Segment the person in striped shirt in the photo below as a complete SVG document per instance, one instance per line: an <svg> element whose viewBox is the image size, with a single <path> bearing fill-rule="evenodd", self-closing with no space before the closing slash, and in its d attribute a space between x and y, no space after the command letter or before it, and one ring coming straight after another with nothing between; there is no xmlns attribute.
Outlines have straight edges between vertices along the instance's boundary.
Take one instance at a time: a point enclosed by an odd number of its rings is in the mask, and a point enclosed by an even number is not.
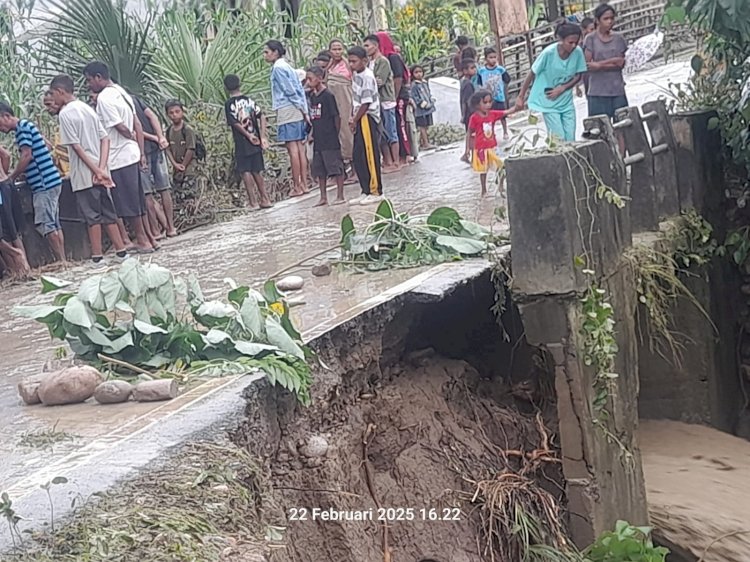
<svg viewBox="0 0 750 562"><path fill-rule="evenodd" d="M25 175L27 185L32 191L35 225L40 234L47 239L57 260L64 263L65 259L64 237L59 218L59 201L62 179L44 139L34 123L26 119L18 118L9 105L0 102L0 132L7 133L14 132L16 144L20 157L9 178L14 183L21 175Z"/></svg>

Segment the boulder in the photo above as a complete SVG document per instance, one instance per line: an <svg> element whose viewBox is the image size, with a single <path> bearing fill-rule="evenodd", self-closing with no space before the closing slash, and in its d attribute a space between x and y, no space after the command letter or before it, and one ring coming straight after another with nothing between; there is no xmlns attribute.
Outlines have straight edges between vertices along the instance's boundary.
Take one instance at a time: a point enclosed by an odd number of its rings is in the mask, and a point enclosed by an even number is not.
<svg viewBox="0 0 750 562"><path fill-rule="evenodd" d="M276 282L276 287L281 291L294 291L302 289L304 283L304 279L299 276L288 276L283 278Z"/></svg>
<svg viewBox="0 0 750 562"><path fill-rule="evenodd" d="M89 366L73 366L50 374L44 378L38 389L38 395L42 403L47 406L70 404L83 402L90 398L99 384L103 381L103 375L96 369Z"/></svg>
<svg viewBox="0 0 750 562"><path fill-rule="evenodd" d="M332 272L332 267L329 263L326 263L313 266L311 271L313 276L320 277L329 276Z"/></svg>
<svg viewBox="0 0 750 562"><path fill-rule="evenodd" d="M120 403L128 401L134 389L133 385L126 381L118 380L111 380L102 383L96 387L94 394L95 400L101 404L109 404Z"/></svg>
<svg viewBox="0 0 750 562"><path fill-rule="evenodd" d="M329 446L328 442L324 437L317 435L311 435L300 449L300 453L304 456L310 458L317 458L324 457L327 453Z"/></svg>
<svg viewBox="0 0 750 562"><path fill-rule="evenodd" d="M141 402L149 402L169 400L175 398L178 394L178 386L176 380L172 379L159 379L157 380L145 381L136 385L132 394L134 400Z"/></svg>
<svg viewBox="0 0 750 562"><path fill-rule="evenodd" d="M41 384L41 380L26 379L20 382L17 385L18 392L23 401L27 405L34 405L42 403L38 392Z"/></svg>

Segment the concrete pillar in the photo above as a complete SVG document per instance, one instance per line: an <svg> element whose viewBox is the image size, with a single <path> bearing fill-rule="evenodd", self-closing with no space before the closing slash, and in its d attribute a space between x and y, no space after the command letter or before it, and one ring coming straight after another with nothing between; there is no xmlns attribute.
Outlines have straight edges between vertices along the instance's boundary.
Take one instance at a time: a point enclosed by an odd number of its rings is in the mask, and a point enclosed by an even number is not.
<svg viewBox="0 0 750 562"><path fill-rule="evenodd" d="M683 112L670 116L676 143L676 148L680 203L681 210L696 209L700 214L705 208L718 209L723 196L722 183L722 142L719 127L709 127L713 119L718 119L716 112L712 110Z"/></svg>
<svg viewBox="0 0 750 562"><path fill-rule="evenodd" d="M654 177L656 192L657 213L659 220L680 214L679 201L679 186L677 168L676 143L664 100L655 100L644 104L642 108L644 121L647 125L650 134L654 169Z"/></svg>
<svg viewBox="0 0 750 562"><path fill-rule="evenodd" d="M628 107L617 110L615 128L624 137L627 150L626 163L630 165L631 177L630 195L632 199L629 205L633 231L637 232L658 230L659 218L657 208L657 200L654 173L653 156L650 144L645 131L638 107Z"/></svg>
<svg viewBox="0 0 750 562"><path fill-rule="evenodd" d="M637 341L634 318L637 299L629 268L623 266L622 253L631 243L631 232L626 230L628 209L618 209L598 196L596 185L603 183L622 194L625 180L612 164L611 147L600 141L590 141L567 148L562 152L510 159L506 161L511 238L514 300L518 303L529 343L547 349L554 360L560 435L573 538L579 546L589 545L598 534L613 527L617 519L625 519L635 524L646 524L648 519L641 459L635 432L637 427L638 368ZM623 450L593 421L598 417L592 405L596 394L594 369L585 365L581 327L584 320L581 299L592 281L578 262L581 255L587 255L587 267L594 270L597 283L606 291L614 310L618 350L614 366L618 375L610 392L607 408L611 415L605 426L620 441L631 456L624 460Z"/></svg>

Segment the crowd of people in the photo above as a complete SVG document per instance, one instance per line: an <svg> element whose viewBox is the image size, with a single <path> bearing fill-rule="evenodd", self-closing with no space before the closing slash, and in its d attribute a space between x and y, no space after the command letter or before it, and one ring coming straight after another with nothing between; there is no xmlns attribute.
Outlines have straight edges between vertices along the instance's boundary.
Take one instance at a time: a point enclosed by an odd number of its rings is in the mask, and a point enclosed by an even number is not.
<svg viewBox="0 0 750 562"><path fill-rule="evenodd" d="M65 244L59 213L59 203L63 187L73 192L80 216L87 226L93 264L104 266L104 232L108 236L115 259L123 259L132 253L148 254L159 250L162 238L176 236L172 191L191 187L198 179L197 162L205 157L205 146L188 122L183 105L179 100L167 100L163 110L169 127L163 128L161 117L145 101L116 83L106 64L94 60L82 72L91 95L85 102L77 98L74 78L63 74L52 79L44 98L45 109L57 119L59 129L52 139L45 139L35 123L15 113L9 105L0 102L0 132L13 134L18 157L0 147L0 268L18 277L28 274L29 265L21 233L25 222L17 191L22 179L31 191L35 228L46 240L58 263L66 260ZM278 140L288 151L293 185L290 195L296 197L310 192L310 179L317 180L320 190L319 206L328 204L327 189L331 181L337 186L335 204L345 203L344 184L360 182L362 195L351 204L369 204L382 200L382 176L416 160L419 147L430 147L428 133L435 104L420 66L408 69L388 33L382 32L367 37L361 46L346 48L341 40L332 40L327 51L320 52L307 70L295 70L285 59L285 48L280 41L268 41L263 56L271 66L271 98ZM273 205L264 183L264 153L270 146L267 116L258 103L243 90L239 76L229 74L223 79L226 92L225 117L234 141L236 169L243 182L251 209L265 209Z"/></svg>
<svg viewBox="0 0 750 562"><path fill-rule="evenodd" d="M35 225L60 263L66 260L64 238L59 217L59 201L64 182L68 183L87 227L93 264L104 264L103 232L108 235L116 259L123 259L130 253L154 253L163 238L176 236L172 191L192 186L198 179L197 162L205 157L205 147L189 124L181 101L169 99L163 108L168 126L165 130L157 112L115 82L105 63L94 61L82 72L91 95L87 102L77 99L74 78L62 74L53 79L43 101L47 110L58 118L59 130L52 142L43 137L36 125L0 101L0 132L13 134L18 153L13 167L11 154L0 147L0 267L21 276L30 270L21 234L23 220L15 185L23 177L32 194ZM320 191L318 206L328 204L329 181L337 187L334 204L345 203L344 184L359 182L362 195L349 203L367 205L383 200L383 176L417 160L420 148L430 148L429 131L436 106L421 66L408 67L386 31L367 36L361 45L346 48L341 40L332 40L327 50L318 54L307 70L296 70L286 59L282 42L267 41L262 55L271 66L271 99L278 139L288 151L292 180L291 198L310 192L310 180L317 181ZM591 114L614 116L616 110L627 105L622 74L627 46L622 36L612 31L617 13L605 3L596 9L593 21L559 24L556 30L558 41L544 49L534 62L514 105L509 108L507 87L511 79L493 46L484 49L483 65L466 37L459 37L454 65L461 76L460 97L462 120L467 132L464 159L480 175L482 194L487 194L487 173L503 165L497 154L496 123L500 123L508 140L507 116L527 107L542 114L549 134L567 142L575 139L576 122L573 93L582 81ZM243 182L251 209L264 209L273 206L264 182L264 153L270 146L266 113L242 87L239 76L229 74L223 79L226 92L225 118L234 140L236 169Z"/></svg>

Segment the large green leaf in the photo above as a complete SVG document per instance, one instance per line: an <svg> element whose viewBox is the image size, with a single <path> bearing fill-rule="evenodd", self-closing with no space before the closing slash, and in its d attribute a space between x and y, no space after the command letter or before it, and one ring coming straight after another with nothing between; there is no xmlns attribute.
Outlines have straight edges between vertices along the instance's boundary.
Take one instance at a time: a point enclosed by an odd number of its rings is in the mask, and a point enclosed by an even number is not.
<svg viewBox="0 0 750 562"><path fill-rule="evenodd" d="M341 239L341 244L345 246L348 250L348 240L351 235L355 232L355 228L353 220L349 214L348 214L343 217L341 224L341 230L342 234Z"/></svg>
<svg viewBox="0 0 750 562"><path fill-rule="evenodd" d="M304 360L305 356L304 352L301 348L284 329L278 321L273 316L268 316L265 323L267 336L269 343L276 346L285 352Z"/></svg>
<svg viewBox="0 0 750 562"><path fill-rule="evenodd" d="M156 289L172 281L172 274L168 269L152 263L150 263L143 266L146 278L146 281L149 289Z"/></svg>
<svg viewBox="0 0 750 562"><path fill-rule="evenodd" d="M109 354L115 354L120 353L127 348L134 345L133 337L131 331L122 336L112 341L111 341L109 345L103 348L104 353Z"/></svg>
<svg viewBox="0 0 750 562"><path fill-rule="evenodd" d="M434 210L429 216L427 220L427 224L442 231L448 230L449 231L456 232L460 227L460 222L461 218L458 212L454 209L447 207L441 207Z"/></svg>
<svg viewBox="0 0 750 562"><path fill-rule="evenodd" d="M234 346L237 351L245 355L253 357L268 352L278 351L280 348L276 346L267 344L239 340L234 342Z"/></svg>
<svg viewBox="0 0 750 562"><path fill-rule="evenodd" d="M48 276L41 276L42 290L41 292L44 294L51 292L70 286L71 282L58 279L54 277Z"/></svg>
<svg viewBox="0 0 750 562"><path fill-rule="evenodd" d="M128 258L121 266L119 272L119 280L128 292L135 297L139 297L145 294L148 288L148 280L144 268L136 258Z"/></svg>
<svg viewBox="0 0 750 562"><path fill-rule="evenodd" d="M225 326L229 320L235 318L238 314L237 310L230 305L220 301L207 301L200 305L193 315L200 323L209 328L220 326Z"/></svg>
<svg viewBox="0 0 750 562"><path fill-rule="evenodd" d="M463 255L474 255L479 254L487 250L487 243L477 240L454 236L441 235L436 238L436 242L438 245L456 252Z"/></svg>
<svg viewBox="0 0 750 562"><path fill-rule="evenodd" d="M245 326L254 336L259 337L263 336L263 329L264 325L263 320L263 316L258 302L252 295L247 298L245 298L240 309L240 315Z"/></svg>
<svg viewBox="0 0 750 562"><path fill-rule="evenodd" d="M204 342L209 345L214 346L218 346L226 341L233 342L232 337L227 333L225 331L214 328L212 328L203 337Z"/></svg>
<svg viewBox="0 0 750 562"><path fill-rule="evenodd" d="M72 297L67 303L63 311L64 319L71 324L85 328L91 328L94 322L92 316L83 301L76 297Z"/></svg>
<svg viewBox="0 0 750 562"><path fill-rule="evenodd" d="M47 324L57 312L62 311L64 307L60 306L46 305L34 305L32 306L17 306L12 309L13 313L19 316L36 320Z"/></svg>
<svg viewBox="0 0 750 562"><path fill-rule="evenodd" d="M156 326L150 323L135 319L133 325L136 330L145 335L160 334L168 334L168 331L158 326Z"/></svg>

